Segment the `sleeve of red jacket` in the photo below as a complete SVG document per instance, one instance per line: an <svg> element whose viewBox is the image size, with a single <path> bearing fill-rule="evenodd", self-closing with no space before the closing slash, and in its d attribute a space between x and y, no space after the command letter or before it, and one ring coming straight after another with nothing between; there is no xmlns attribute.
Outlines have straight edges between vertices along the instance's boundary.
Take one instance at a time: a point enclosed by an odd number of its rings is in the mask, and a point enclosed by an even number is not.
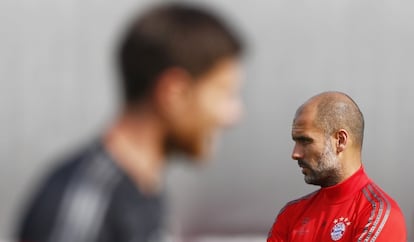
<svg viewBox="0 0 414 242"><path fill-rule="evenodd" d="M267 242L287 242L288 240L288 217L286 209L282 209L280 213L278 215L270 231L269 232Z"/></svg>
<svg viewBox="0 0 414 242"><path fill-rule="evenodd" d="M353 241L365 241L388 242L392 241L395 242L406 242L407 240L406 226L404 217L400 209L396 203L392 201L383 200L383 204L379 203L372 207L363 211L358 220L356 232Z"/></svg>

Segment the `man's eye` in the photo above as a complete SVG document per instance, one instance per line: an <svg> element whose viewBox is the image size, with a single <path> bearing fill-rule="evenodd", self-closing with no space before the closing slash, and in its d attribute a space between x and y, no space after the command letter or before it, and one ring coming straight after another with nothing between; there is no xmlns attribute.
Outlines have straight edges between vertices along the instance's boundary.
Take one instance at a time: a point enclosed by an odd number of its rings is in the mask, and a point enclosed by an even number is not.
<svg viewBox="0 0 414 242"><path fill-rule="evenodd" d="M312 140L310 139L302 138L304 139L299 139L298 142L305 145L308 144L312 143Z"/></svg>

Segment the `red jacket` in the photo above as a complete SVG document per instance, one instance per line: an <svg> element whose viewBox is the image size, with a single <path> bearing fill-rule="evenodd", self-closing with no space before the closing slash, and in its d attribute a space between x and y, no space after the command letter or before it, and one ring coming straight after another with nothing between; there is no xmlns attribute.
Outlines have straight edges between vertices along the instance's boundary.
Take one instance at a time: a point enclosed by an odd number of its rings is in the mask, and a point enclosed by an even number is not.
<svg viewBox="0 0 414 242"><path fill-rule="evenodd" d="M280 212L269 234L267 242L330 242L334 241L347 242L353 241L382 242L406 242L407 238L405 221L402 213L397 203L371 180L364 171L362 166L358 171L345 181L332 187L323 188L306 196L288 203Z"/></svg>

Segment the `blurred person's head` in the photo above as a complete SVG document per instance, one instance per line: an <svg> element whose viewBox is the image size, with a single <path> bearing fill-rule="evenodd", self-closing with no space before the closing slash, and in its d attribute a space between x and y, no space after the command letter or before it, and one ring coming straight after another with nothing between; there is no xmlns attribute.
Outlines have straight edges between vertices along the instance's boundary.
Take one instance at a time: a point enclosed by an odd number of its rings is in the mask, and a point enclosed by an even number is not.
<svg viewBox="0 0 414 242"><path fill-rule="evenodd" d="M297 160L298 164L301 168L306 183L317 185L324 187L335 185L349 177L361 164L361 152L363 140L364 126L364 118L358 106L348 95L338 92L324 92L311 98L298 108L293 121L292 130L292 137L295 143L292 155L292 159Z"/></svg>
<svg viewBox="0 0 414 242"><path fill-rule="evenodd" d="M125 108L131 113L139 113L144 110L157 118L160 123L160 127L165 133L164 143L166 151L180 151L196 158L202 158L209 154L216 136L222 128L234 124L240 116L242 107L239 93L241 74L239 59L242 49L240 41L226 25L216 17L200 8L179 4L166 4L151 9L142 16L132 21L120 45L118 56L119 67L121 76Z"/></svg>

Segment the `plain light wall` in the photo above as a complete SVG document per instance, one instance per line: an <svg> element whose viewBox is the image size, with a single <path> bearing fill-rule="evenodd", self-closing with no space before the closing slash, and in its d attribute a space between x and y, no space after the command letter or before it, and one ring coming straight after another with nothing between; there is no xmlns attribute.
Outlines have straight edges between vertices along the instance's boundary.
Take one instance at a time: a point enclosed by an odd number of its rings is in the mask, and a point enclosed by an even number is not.
<svg viewBox="0 0 414 242"><path fill-rule="evenodd" d="M219 14L232 22L246 38L250 50L245 60L245 82L243 93L246 106L246 115L240 125L226 133L211 165L200 169L179 164L169 168L167 183L170 193L172 226L183 233L242 234L256 234L265 236L280 208L287 202L318 188L305 184L296 162L290 159L293 143L290 137L291 122L296 108L312 95L328 90L344 91L354 98L364 113L366 125L363 159L368 174L399 203L405 214L411 241L413 241L414 196L410 187L414 184L411 135L414 118L413 94L414 34L414 2L393 0L379 1L370 0L308 1L279 0L275 1L198 0L194 1L212 6ZM8 239L18 211L34 185L54 161L97 136L109 123L118 108L116 82L111 57L114 43L128 16L152 1L42 0L2 0L0 4L0 168L0 239Z"/></svg>

